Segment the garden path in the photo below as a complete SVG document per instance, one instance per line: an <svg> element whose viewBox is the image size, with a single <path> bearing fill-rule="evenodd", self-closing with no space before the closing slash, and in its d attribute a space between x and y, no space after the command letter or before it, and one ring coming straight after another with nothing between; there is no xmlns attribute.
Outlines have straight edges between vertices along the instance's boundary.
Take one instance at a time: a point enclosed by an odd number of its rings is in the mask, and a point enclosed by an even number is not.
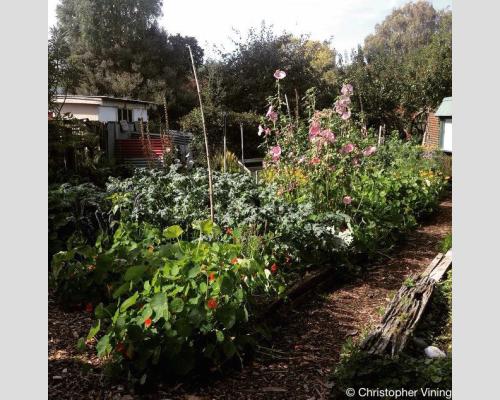
<svg viewBox="0 0 500 400"><path fill-rule="evenodd" d="M272 340L272 351L259 352L251 364L220 379L212 379L207 383L194 382L159 387L151 394L138 394L127 390L121 385L110 385L105 383L100 372L98 359L91 353L80 355L73 349L78 337L86 335L91 324L89 315L81 312L61 312L49 299L49 399L174 399L197 400L222 399L232 400L257 399L295 399L314 400L327 399L332 386L331 377L335 363L339 360L341 348L348 337L358 337L365 329L378 323L382 315L381 311L405 279L414 273L423 271L436 255L440 241L451 231L451 198L441 203L437 212L419 228L409 234L407 239L387 257L370 266L365 274L355 281L326 291L318 291L310 295L307 300L282 316L279 327ZM81 365L86 365L89 372L84 375L81 371Z"/></svg>

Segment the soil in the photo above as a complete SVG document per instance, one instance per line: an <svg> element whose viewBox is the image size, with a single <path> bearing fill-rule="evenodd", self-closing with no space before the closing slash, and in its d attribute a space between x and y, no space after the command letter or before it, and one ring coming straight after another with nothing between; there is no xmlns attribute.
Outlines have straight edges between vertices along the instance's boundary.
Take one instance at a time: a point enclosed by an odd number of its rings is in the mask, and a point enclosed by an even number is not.
<svg viewBox="0 0 500 400"><path fill-rule="evenodd" d="M159 385L147 394L139 394L122 383L110 382L104 378L99 360L92 345L84 354L77 352L75 345L79 337L85 337L92 324L91 316L84 311L64 312L49 297L49 399L182 399L189 400L230 399L295 399L314 400L327 399L334 383L330 380L336 363L339 359L342 346L349 337L358 338L362 332L379 323L385 307L406 278L425 269L438 252L441 240L451 231L452 211L451 199L441 203L437 212L417 229L409 234L404 242L390 253L368 268L364 274L354 281L342 286L318 289L293 308L284 309L279 317L279 329L274 331L271 343L259 349L252 361L241 369L235 369L217 377L213 376L203 382L194 378L190 381Z"/></svg>

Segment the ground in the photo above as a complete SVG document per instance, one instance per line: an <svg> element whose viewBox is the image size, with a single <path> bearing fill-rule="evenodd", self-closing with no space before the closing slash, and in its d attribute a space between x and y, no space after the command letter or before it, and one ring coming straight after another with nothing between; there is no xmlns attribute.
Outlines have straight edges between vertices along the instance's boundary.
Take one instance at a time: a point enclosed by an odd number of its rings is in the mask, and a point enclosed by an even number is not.
<svg viewBox="0 0 500 400"><path fill-rule="evenodd" d="M314 400L327 399L332 385L331 377L335 364L339 359L341 347L349 336L356 337L381 319L383 309L405 279L414 273L423 271L436 255L440 241L451 231L451 200L444 200L435 215L407 237L404 243L376 264L369 267L366 273L354 282L314 293L281 318L280 325L282 329L273 336L271 345L260 350L251 364L220 379L213 379L208 383L188 382L156 387L153 393L140 395L122 385L107 383L102 376L99 361L92 350L80 355L76 350L75 345L78 338L86 335L92 323L90 315L82 311L62 312L49 297L49 399L181 399L192 400L225 399L303 399Z"/></svg>

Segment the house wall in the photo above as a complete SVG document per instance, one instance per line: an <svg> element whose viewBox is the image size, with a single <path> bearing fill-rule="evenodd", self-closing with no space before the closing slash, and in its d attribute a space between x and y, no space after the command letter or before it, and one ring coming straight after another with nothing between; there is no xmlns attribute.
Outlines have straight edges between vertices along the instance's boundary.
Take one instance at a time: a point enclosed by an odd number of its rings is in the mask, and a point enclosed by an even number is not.
<svg viewBox="0 0 500 400"><path fill-rule="evenodd" d="M143 121L148 121L148 116L147 111L145 107L141 108L134 107L132 113L133 121L138 121L140 117L141 119L142 117Z"/></svg>
<svg viewBox="0 0 500 400"><path fill-rule="evenodd" d="M425 140L424 145L430 149L438 149L440 142L440 119L432 112L428 115L427 126L427 132Z"/></svg>
<svg viewBox="0 0 500 400"><path fill-rule="evenodd" d="M82 119L88 119L94 121L99 121L99 114L98 105L92 104L77 104L65 103L61 110L61 114L68 113L68 112L72 113L75 118Z"/></svg>
<svg viewBox="0 0 500 400"><path fill-rule="evenodd" d="M99 106L99 121L103 122L118 121L118 116L117 107L107 106Z"/></svg>

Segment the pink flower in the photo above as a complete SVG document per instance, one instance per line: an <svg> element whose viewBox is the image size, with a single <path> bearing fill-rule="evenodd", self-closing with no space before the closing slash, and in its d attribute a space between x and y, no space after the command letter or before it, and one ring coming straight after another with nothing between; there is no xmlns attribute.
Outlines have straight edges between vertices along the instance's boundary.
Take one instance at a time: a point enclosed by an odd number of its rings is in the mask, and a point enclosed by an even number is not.
<svg viewBox="0 0 500 400"><path fill-rule="evenodd" d="M260 136L265 132L264 128L260 125L258 127L258 136Z"/></svg>
<svg viewBox="0 0 500 400"><path fill-rule="evenodd" d="M352 95L353 93L353 86L350 84L343 84L341 91L342 94L345 95Z"/></svg>
<svg viewBox="0 0 500 400"><path fill-rule="evenodd" d="M369 146L363 150L363 155L365 156L369 156L375 153L376 151L376 147L374 146Z"/></svg>
<svg viewBox="0 0 500 400"><path fill-rule="evenodd" d="M350 205L352 201L352 198L349 196L344 196L343 199L343 204L348 205Z"/></svg>
<svg viewBox="0 0 500 400"><path fill-rule="evenodd" d="M319 121L312 121L310 126L309 133L310 138L317 136L320 133L321 129Z"/></svg>
<svg viewBox="0 0 500 400"><path fill-rule="evenodd" d="M310 160L310 164L312 165L316 165L319 164L321 160L320 161L319 157L314 157Z"/></svg>
<svg viewBox="0 0 500 400"><path fill-rule="evenodd" d="M348 120L350 118L351 114L351 113L350 109L346 109L346 110L343 114L342 112L341 118L344 120Z"/></svg>
<svg viewBox="0 0 500 400"><path fill-rule="evenodd" d="M271 147L270 153L273 161L277 161L280 159L281 153L281 147L278 145Z"/></svg>
<svg viewBox="0 0 500 400"><path fill-rule="evenodd" d="M286 73L284 71L277 69L273 75L275 79L280 80L286 77Z"/></svg>
<svg viewBox="0 0 500 400"><path fill-rule="evenodd" d="M351 143L349 143L347 144L340 149L341 153L346 154L351 153L354 149L354 145Z"/></svg>
<svg viewBox="0 0 500 400"><path fill-rule="evenodd" d="M326 140L327 142L332 143L335 141L335 134L329 129L327 129L320 132L320 136Z"/></svg>
<svg viewBox="0 0 500 400"><path fill-rule="evenodd" d="M269 128L265 128L264 132L266 137L268 135L271 133L271 129Z"/></svg>
<svg viewBox="0 0 500 400"><path fill-rule="evenodd" d="M271 105L268 110L266 114L266 117L271 120L271 121L276 122L278 116L277 112L275 112L272 105Z"/></svg>

